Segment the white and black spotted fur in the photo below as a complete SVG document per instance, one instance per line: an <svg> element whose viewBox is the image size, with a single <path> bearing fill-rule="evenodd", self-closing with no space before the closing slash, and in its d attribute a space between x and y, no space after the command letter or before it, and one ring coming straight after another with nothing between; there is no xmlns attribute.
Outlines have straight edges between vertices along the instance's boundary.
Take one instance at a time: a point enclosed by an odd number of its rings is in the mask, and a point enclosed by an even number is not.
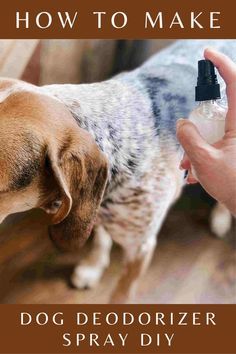
<svg viewBox="0 0 236 354"><path fill-rule="evenodd" d="M107 81L93 84L43 86L41 90L56 97L68 107L78 124L92 134L100 148L107 156L109 163L109 180L95 228L96 233L94 248L90 257L77 267L72 278L74 284L78 287L89 287L95 285L99 280L105 268L109 263L109 254L111 247L111 239L117 242L123 247L125 255L125 269L113 298L114 301L126 301L130 295L138 278L147 267L154 249L158 232L169 208L179 195L184 182L184 172L180 171L178 167L182 154L181 148L176 138L175 132L176 120L181 117L187 117L194 106L194 88L196 84L197 72L197 61L203 57L203 51L205 47L212 46L233 58L236 54L236 41L225 40L219 41L187 40L189 41L178 41L166 49L155 55L140 67L134 71L121 74Z"/></svg>

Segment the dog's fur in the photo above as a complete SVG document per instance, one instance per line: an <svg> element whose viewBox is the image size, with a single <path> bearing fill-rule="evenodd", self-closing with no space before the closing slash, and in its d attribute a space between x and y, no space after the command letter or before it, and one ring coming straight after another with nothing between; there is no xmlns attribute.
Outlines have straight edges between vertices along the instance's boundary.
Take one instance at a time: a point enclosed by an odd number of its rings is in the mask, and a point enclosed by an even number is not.
<svg viewBox="0 0 236 354"><path fill-rule="evenodd" d="M179 195L184 184L184 172L177 169L183 152L176 139L175 132L176 120L181 117L187 117L194 105L194 88L196 81L197 60L201 59L204 47L212 45L232 57L232 53L236 53L236 41L179 41L154 56L139 68L131 72L119 75L105 82L82 85L55 85L38 87L16 80L2 79L0 83L0 221L12 213L38 207L42 208L51 215L50 236L58 246L67 249L72 249L83 244L90 234L93 227L95 233L94 246L90 257L76 268L72 277L73 284L79 288L91 287L97 284L109 262L109 256L112 243L111 239L120 244L124 251L124 270L112 300L122 302L128 301L138 279L148 266L156 243L157 234L170 207ZM230 225L229 211L222 207L214 210L213 227L217 229L218 214L225 215L225 223L219 233L223 234Z"/></svg>

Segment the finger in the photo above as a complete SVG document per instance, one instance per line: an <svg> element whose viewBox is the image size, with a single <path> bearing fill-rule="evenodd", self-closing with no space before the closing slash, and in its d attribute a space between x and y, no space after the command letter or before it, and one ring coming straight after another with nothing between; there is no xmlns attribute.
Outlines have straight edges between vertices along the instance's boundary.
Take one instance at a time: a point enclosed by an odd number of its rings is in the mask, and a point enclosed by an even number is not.
<svg viewBox="0 0 236 354"><path fill-rule="evenodd" d="M186 153L184 153L184 155L180 163L180 168L185 170L185 177L188 184L198 183L197 179L194 177L191 171L192 171L192 168L191 163Z"/></svg>
<svg viewBox="0 0 236 354"><path fill-rule="evenodd" d="M188 170L188 174L187 183L190 184L194 184L198 183L198 180L194 176L192 172L192 168L190 168L189 172Z"/></svg>
<svg viewBox="0 0 236 354"><path fill-rule="evenodd" d="M229 85L236 82L236 64L228 57L224 54L219 52L212 48L206 48L204 52L204 57L209 60L213 62L213 63L217 68L220 74L226 83L228 85Z"/></svg>
<svg viewBox="0 0 236 354"><path fill-rule="evenodd" d="M187 184L197 184L198 182L194 177L190 176L188 176L187 181L186 179Z"/></svg>
<svg viewBox="0 0 236 354"><path fill-rule="evenodd" d="M228 102L228 111L226 116L225 127L225 133L229 132L236 131L236 83L235 81L235 85L228 86L226 90Z"/></svg>
<svg viewBox="0 0 236 354"><path fill-rule="evenodd" d="M228 57L222 53L220 53L215 50L211 48L207 48L204 53L205 58L211 60L216 67L217 67L220 74L226 83L227 87L226 93L227 92L228 103L229 109L226 118L226 132L231 131L236 129L236 64Z"/></svg>
<svg viewBox="0 0 236 354"><path fill-rule="evenodd" d="M189 170L191 166L191 163L186 153L184 153L183 157L180 163L180 169Z"/></svg>
<svg viewBox="0 0 236 354"><path fill-rule="evenodd" d="M193 178L193 179L190 177L188 177L187 180L187 184L196 184L199 182Z"/></svg>
<svg viewBox="0 0 236 354"><path fill-rule="evenodd" d="M194 124L189 121L184 119L181 119L177 121L177 137L183 147L191 162L192 163L198 163L205 159L205 155L204 152L207 151L214 149L204 140L197 129Z"/></svg>

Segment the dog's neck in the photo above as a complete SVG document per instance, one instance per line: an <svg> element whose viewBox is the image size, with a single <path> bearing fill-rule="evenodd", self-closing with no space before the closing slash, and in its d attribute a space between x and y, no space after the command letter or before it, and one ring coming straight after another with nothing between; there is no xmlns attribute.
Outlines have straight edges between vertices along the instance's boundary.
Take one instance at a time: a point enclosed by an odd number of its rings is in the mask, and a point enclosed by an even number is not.
<svg viewBox="0 0 236 354"><path fill-rule="evenodd" d="M81 128L86 129L94 138L100 148L106 155L108 159L110 167L110 176L111 180L122 177L131 175L135 172L136 175L145 172L146 167L144 162L140 165L140 161L145 161L144 154L150 150L146 145L153 137L153 128L150 124L150 108L147 104L147 101L143 102L144 98L135 87L128 86L122 81L115 79L96 84L70 85L56 85L44 86L42 89L49 94L52 95L64 103L71 112Z"/></svg>

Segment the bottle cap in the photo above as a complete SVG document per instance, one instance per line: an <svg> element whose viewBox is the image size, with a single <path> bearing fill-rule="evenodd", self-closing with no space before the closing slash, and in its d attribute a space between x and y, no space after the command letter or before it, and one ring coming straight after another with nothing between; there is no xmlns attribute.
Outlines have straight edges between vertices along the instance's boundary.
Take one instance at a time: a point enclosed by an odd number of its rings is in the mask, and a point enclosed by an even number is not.
<svg viewBox="0 0 236 354"><path fill-rule="evenodd" d="M219 85L215 71L215 68L213 64L210 60L201 60L199 61L198 62L198 74L197 85L195 88L195 100L198 101L202 101L219 99L221 98L220 91L220 85Z"/></svg>

